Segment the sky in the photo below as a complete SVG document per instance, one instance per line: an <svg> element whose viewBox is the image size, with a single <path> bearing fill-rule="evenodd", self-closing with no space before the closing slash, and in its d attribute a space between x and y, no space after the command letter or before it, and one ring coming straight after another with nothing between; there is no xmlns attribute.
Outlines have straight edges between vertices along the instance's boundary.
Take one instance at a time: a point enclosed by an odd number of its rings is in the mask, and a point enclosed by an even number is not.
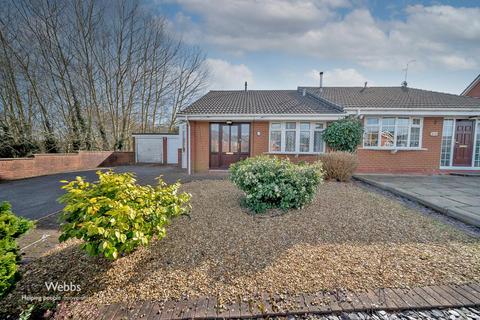
<svg viewBox="0 0 480 320"><path fill-rule="evenodd" d="M369 86L399 86L405 78L405 69L408 63L408 87L460 94L480 72L480 1L441 1L319 0L152 0L151 10L167 18L168 27L190 45L200 47L207 56L205 63L209 70L209 90L241 90L247 80L249 89L295 89L299 86L319 86L319 71L324 71L324 86L363 86L366 80Z"/></svg>

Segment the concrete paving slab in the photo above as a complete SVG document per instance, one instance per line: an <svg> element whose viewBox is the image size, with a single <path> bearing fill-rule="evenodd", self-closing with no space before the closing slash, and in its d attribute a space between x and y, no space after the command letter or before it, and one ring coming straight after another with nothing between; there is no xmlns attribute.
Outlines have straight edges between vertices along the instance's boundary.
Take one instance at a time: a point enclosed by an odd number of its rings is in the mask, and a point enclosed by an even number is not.
<svg viewBox="0 0 480 320"><path fill-rule="evenodd" d="M452 217L468 224L474 225L475 226L480 227L480 215L472 213L466 210L456 207L458 208L450 208L448 209L446 214Z"/></svg>
<svg viewBox="0 0 480 320"><path fill-rule="evenodd" d="M355 178L380 188L422 204L435 210L448 215L469 224L480 227L480 177L452 176L447 175L441 176L420 176L372 175L356 175Z"/></svg>
<svg viewBox="0 0 480 320"><path fill-rule="evenodd" d="M423 199L422 200L435 206L438 208L444 208L442 209L453 207L459 207L464 206L464 204L460 202L441 196L425 196L421 198ZM443 211L438 209L437 209L437 211Z"/></svg>
<svg viewBox="0 0 480 320"><path fill-rule="evenodd" d="M474 214L478 215L480 218L480 206L464 206L462 207L457 207L459 208L466 211L471 213Z"/></svg>
<svg viewBox="0 0 480 320"><path fill-rule="evenodd" d="M466 195L458 196L450 195L452 196L444 196L447 198L456 201L472 206L480 206L480 198L473 196Z"/></svg>

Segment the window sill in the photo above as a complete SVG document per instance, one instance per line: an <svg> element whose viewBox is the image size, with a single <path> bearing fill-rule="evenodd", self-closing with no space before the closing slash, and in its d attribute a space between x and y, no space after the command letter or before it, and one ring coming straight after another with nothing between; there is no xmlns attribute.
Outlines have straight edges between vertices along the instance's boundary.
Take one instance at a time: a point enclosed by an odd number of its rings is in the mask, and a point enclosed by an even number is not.
<svg viewBox="0 0 480 320"><path fill-rule="evenodd" d="M425 148L420 148L416 147L406 148L385 147L364 147L359 149L367 150L386 151L390 151L394 152L401 151L425 151L429 149Z"/></svg>
<svg viewBox="0 0 480 320"><path fill-rule="evenodd" d="M324 153L325 152L313 153L306 152L306 153L288 152L267 152L264 154L271 155L288 155L298 157L298 156L309 155L320 155Z"/></svg>

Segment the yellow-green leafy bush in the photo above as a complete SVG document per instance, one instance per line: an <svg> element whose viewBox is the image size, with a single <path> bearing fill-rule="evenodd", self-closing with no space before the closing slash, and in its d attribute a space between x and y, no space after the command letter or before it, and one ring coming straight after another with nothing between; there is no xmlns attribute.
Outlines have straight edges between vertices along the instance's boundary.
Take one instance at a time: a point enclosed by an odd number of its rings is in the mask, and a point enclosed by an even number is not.
<svg viewBox="0 0 480 320"><path fill-rule="evenodd" d="M323 165L326 180L334 180L344 182L349 181L351 178L358 165L358 160L356 155L348 152L343 152L337 151L320 155L319 157Z"/></svg>
<svg viewBox="0 0 480 320"><path fill-rule="evenodd" d="M33 222L31 221L14 215L11 210L11 205L7 202L2 202L0 205L0 297L4 295L13 285L17 279L17 270L18 268L17 264L19 260L18 247L15 241L16 238L23 234L33 226Z"/></svg>
<svg viewBox="0 0 480 320"><path fill-rule="evenodd" d="M72 182L62 181L68 184L62 187L68 192L60 198L60 202L66 204L62 216L64 222L61 227L62 233L60 237L60 242L72 238L76 238L84 240L82 247L91 255L102 255L109 259L116 259L122 255L130 252L140 245L147 245L154 235L160 238L165 236L167 226L173 218L183 214L187 214L190 209L189 201L191 196L187 193L178 193L180 183L168 185L159 178L158 186L142 186L137 184L133 174L129 173L118 174L111 172L102 172L98 171L98 182L90 183L78 177Z"/></svg>
<svg viewBox="0 0 480 320"><path fill-rule="evenodd" d="M262 156L252 158L248 158L238 162L230 166L230 178L234 184L246 193L245 204L253 211L257 213L272 208L280 208L285 210L291 208L300 208L312 200L320 183L322 182L323 172L321 163L317 162L313 164L295 164L287 159L279 159L274 157Z"/></svg>

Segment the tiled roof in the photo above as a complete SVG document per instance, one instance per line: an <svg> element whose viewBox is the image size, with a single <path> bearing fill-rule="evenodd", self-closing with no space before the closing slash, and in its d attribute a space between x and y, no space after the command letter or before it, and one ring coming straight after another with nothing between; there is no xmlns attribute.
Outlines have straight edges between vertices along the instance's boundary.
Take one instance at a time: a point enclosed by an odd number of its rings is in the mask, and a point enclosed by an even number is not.
<svg viewBox="0 0 480 320"><path fill-rule="evenodd" d="M306 87L308 92L346 108L420 108L465 108L478 107L480 110L480 99L464 96L424 90L412 88L394 87L368 87L364 89L363 87L324 87L320 93L320 87Z"/></svg>
<svg viewBox="0 0 480 320"><path fill-rule="evenodd" d="M245 91L211 91L193 103L182 112L182 114L335 114L342 113L341 108L330 103L308 95L304 96L296 90L251 90Z"/></svg>
<svg viewBox="0 0 480 320"><path fill-rule="evenodd" d="M265 114L269 115L280 114L336 114L343 113L343 108L391 108L400 109L404 108L423 109L447 108L451 109L466 108L479 108L480 113L480 98L476 98L412 88L394 87L324 87L321 91L319 87L299 87L298 90L270 90L226 91L211 91L185 109L181 114ZM307 93L304 97L302 93L305 88Z"/></svg>

